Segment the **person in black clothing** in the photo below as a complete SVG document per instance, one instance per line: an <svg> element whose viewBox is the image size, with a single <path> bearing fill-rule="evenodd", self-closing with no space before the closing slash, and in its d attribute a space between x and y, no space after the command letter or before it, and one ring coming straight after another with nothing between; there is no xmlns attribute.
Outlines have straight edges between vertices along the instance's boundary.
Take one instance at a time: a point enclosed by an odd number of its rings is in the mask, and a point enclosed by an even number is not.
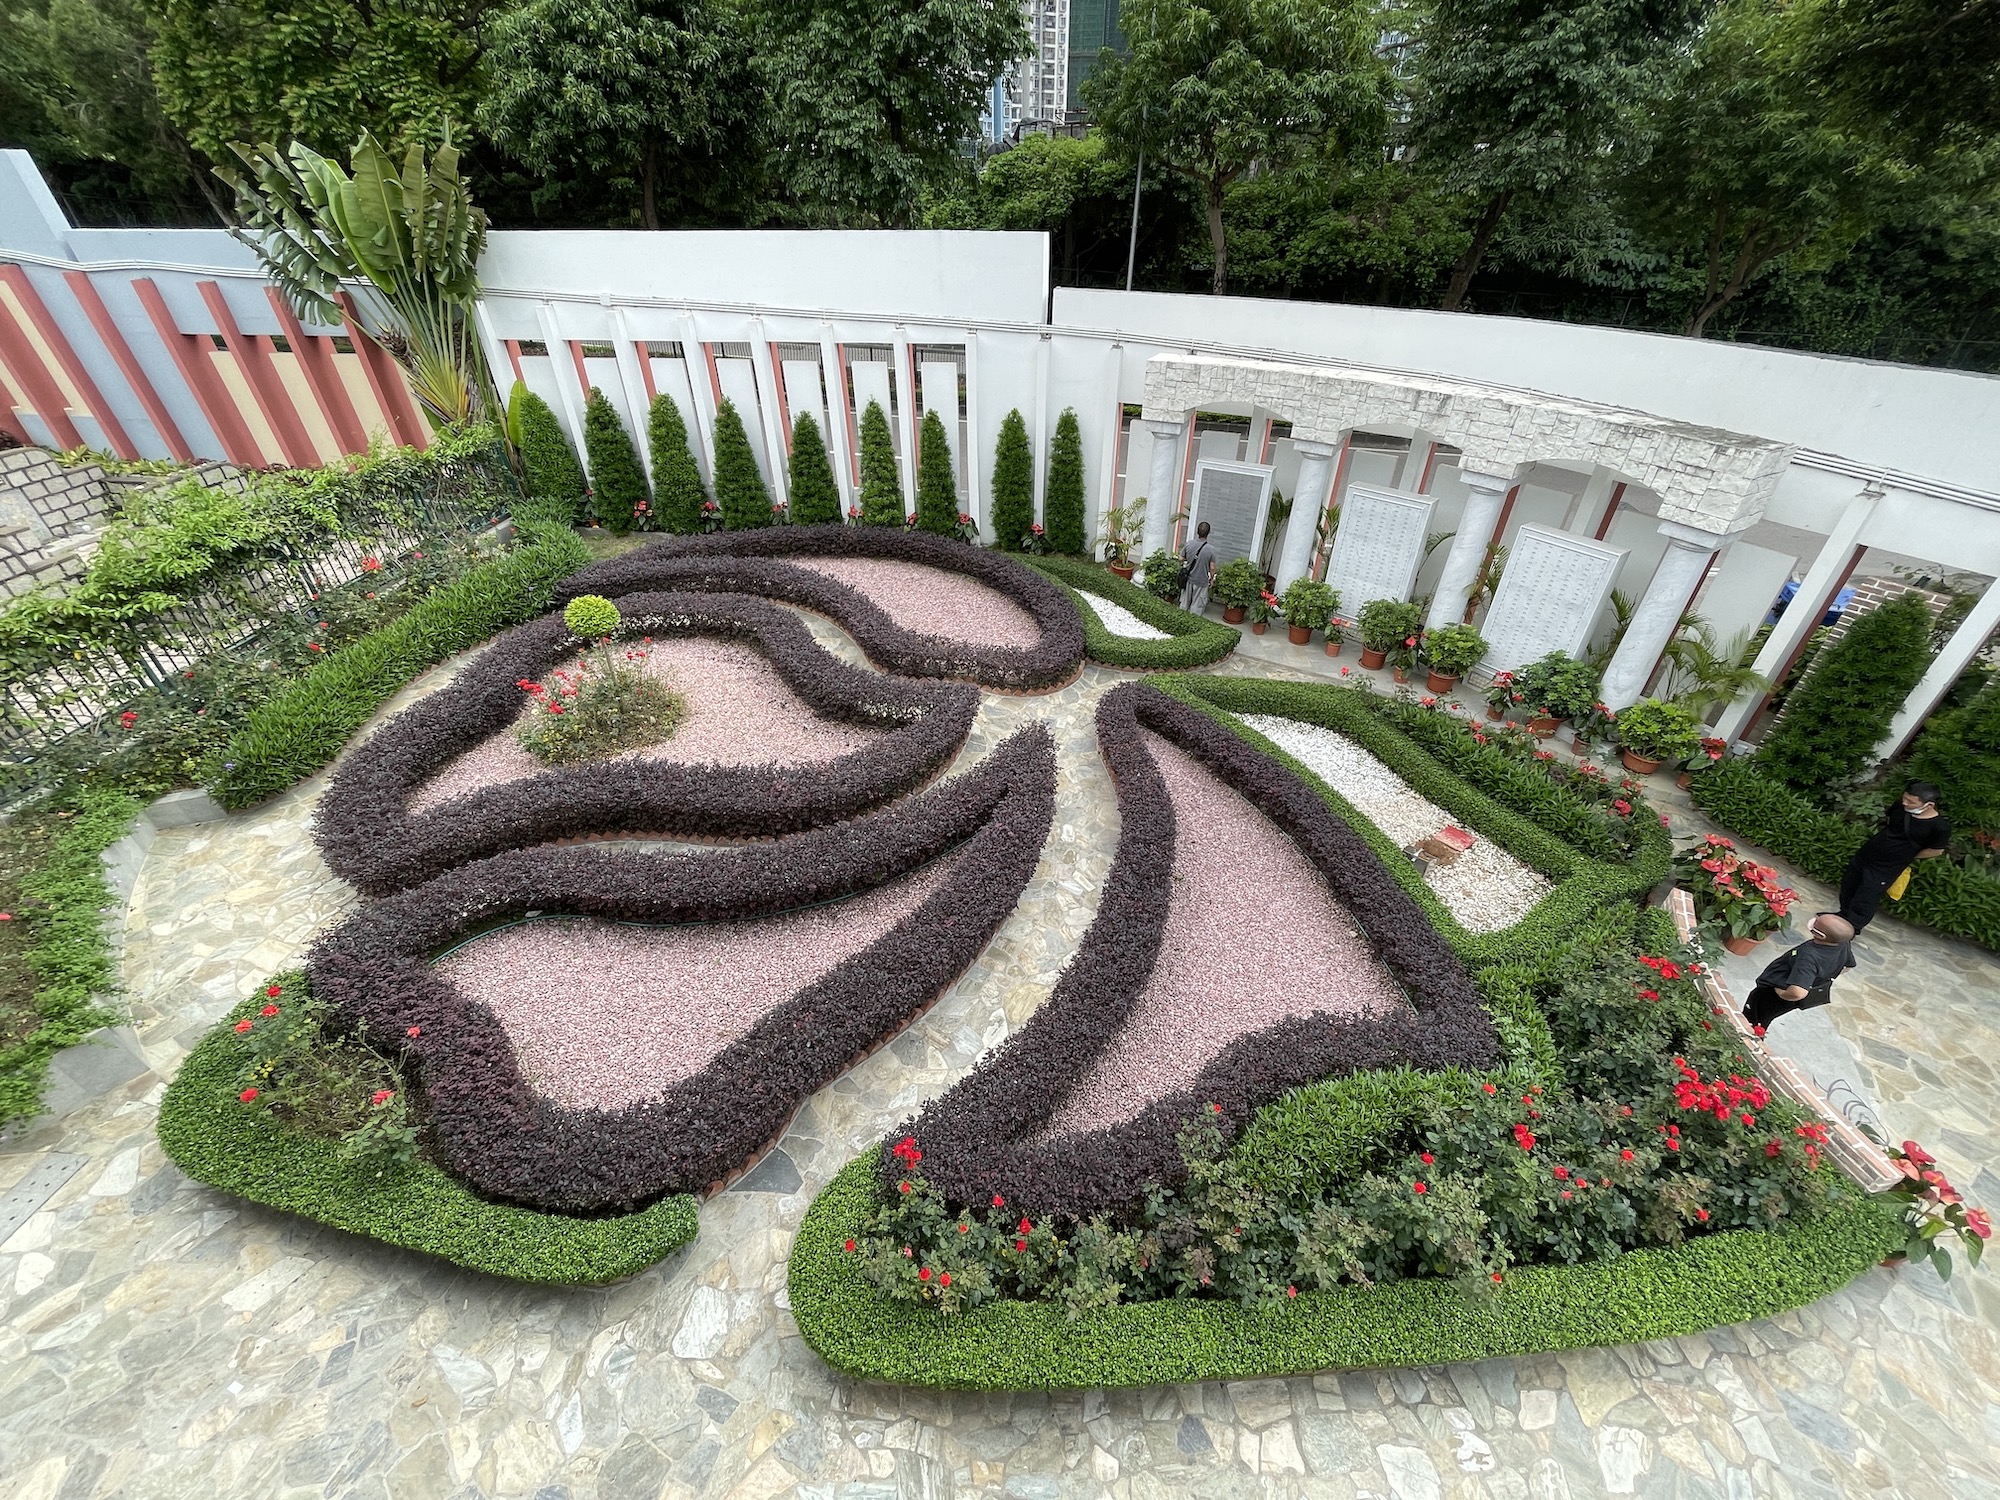
<svg viewBox="0 0 2000 1500"><path fill-rule="evenodd" d="M1914 860L1942 856L1951 833L1951 824L1937 809L1938 788L1928 782L1912 782L1897 805L1888 810L1882 828L1862 846L1850 862L1842 879L1838 912L1859 934L1873 919L1887 889Z"/></svg>
<svg viewBox="0 0 2000 1500"><path fill-rule="evenodd" d="M1831 982L1846 969L1856 966L1851 950L1853 928L1843 917L1832 913L1820 913L1809 923L1809 941L1798 945L1768 965L1747 998L1742 1015L1756 1028L1767 1029L1778 1016L1829 1004Z"/></svg>

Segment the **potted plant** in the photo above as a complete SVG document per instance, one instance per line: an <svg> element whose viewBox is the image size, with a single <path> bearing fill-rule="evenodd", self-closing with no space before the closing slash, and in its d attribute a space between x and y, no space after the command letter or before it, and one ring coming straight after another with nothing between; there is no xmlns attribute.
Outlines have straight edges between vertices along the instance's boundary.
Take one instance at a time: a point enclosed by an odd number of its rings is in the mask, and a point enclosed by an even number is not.
<svg viewBox="0 0 2000 1500"><path fill-rule="evenodd" d="M1514 675L1518 701L1529 715L1528 729L1539 739L1553 733L1560 721L1581 716L1597 699L1598 673L1590 667L1558 649L1527 665Z"/></svg>
<svg viewBox="0 0 2000 1500"><path fill-rule="evenodd" d="M1422 638L1422 652L1427 668L1427 688L1433 694L1449 694L1458 682L1486 653L1489 643L1470 625L1454 624L1425 632Z"/></svg>
<svg viewBox="0 0 2000 1500"><path fill-rule="evenodd" d="M1362 648L1361 666L1375 670L1383 665L1389 651L1421 630L1421 608L1413 603L1378 598L1363 605L1358 618Z"/></svg>
<svg viewBox="0 0 2000 1500"><path fill-rule="evenodd" d="M1707 769L1722 760L1728 747L1723 739L1703 736L1699 740L1697 748L1682 758L1676 781L1681 790L1690 786L1694 774Z"/></svg>
<svg viewBox="0 0 2000 1500"><path fill-rule="evenodd" d="M1263 577L1248 558L1234 558L1216 567L1209 591L1224 608L1224 621L1233 624L1242 622L1250 606L1259 600L1263 592Z"/></svg>
<svg viewBox="0 0 2000 1500"><path fill-rule="evenodd" d="M1942 1174L1935 1159L1914 1140L1904 1140L1900 1149L1884 1145L1902 1176L1889 1193L1902 1201L1907 1239L1903 1248L1882 1263L1927 1260L1942 1278L1950 1275L1952 1262L1946 1243L1956 1238L1972 1267L1979 1266L1985 1242L1992 1236L1992 1225L1987 1211L1965 1206L1961 1195Z"/></svg>
<svg viewBox="0 0 2000 1500"><path fill-rule="evenodd" d="M1328 629L1340 602L1337 591L1325 583L1302 575L1288 586L1281 600L1282 613L1288 625L1291 643L1297 645L1308 644L1313 631Z"/></svg>
<svg viewBox="0 0 2000 1500"><path fill-rule="evenodd" d="M1615 729L1626 768L1639 776L1653 774L1666 760L1679 760L1694 750L1701 738L1693 712L1677 704L1647 697L1631 704L1616 715Z"/></svg>
<svg viewBox="0 0 2000 1500"><path fill-rule="evenodd" d="M1331 657L1338 657L1342 652L1349 621L1337 614L1330 617L1325 627L1325 654Z"/></svg>
<svg viewBox="0 0 2000 1500"><path fill-rule="evenodd" d="M1741 955L1752 952L1765 937L1782 927L1797 893L1779 884L1774 870L1740 858L1731 839L1710 833L1675 857L1676 881L1691 891L1698 919L1704 929L1718 933L1729 952Z"/></svg>
<svg viewBox="0 0 2000 1500"><path fill-rule="evenodd" d="M1144 587L1154 595L1170 603L1177 602L1180 596L1183 570L1182 559L1165 549L1156 549L1144 559L1142 576Z"/></svg>
<svg viewBox="0 0 2000 1500"><path fill-rule="evenodd" d="M1102 531L1098 540L1111 571L1124 580L1130 581L1136 570L1130 559L1130 553L1142 538L1146 499L1138 498L1126 506L1112 505L1104 515Z"/></svg>
<svg viewBox="0 0 2000 1500"><path fill-rule="evenodd" d="M1253 634L1263 635L1270 620L1283 617L1282 602L1268 590L1260 590L1258 596L1249 607L1248 613Z"/></svg>
<svg viewBox="0 0 2000 1500"><path fill-rule="evenodd" d="M1504 720L1508 711L1521 701L1514 672L1503 671L1495 674L1486 691L1486 716L1492 720Z"/></svg>

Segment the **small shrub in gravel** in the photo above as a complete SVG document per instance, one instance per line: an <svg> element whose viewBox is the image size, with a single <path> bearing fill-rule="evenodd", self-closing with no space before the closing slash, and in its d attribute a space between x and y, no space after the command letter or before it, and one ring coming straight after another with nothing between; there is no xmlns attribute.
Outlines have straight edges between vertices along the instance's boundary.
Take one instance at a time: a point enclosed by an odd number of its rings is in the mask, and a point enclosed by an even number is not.
<svg viewBox="0 0 2000 1500"><path fill-rule="evenodd" d="M521 680L519 685L532 701L527 718L513 730L521 746L551 766L574 766L668 739L686 715L686 700L644 670L645 648L606 642L568 669L557 668L542 681Z"/></svg>
<svg viewBox="0 0 2000 1500"><path fill-rule="evenodd" d="M583 595L571 599L562 611L564 625L578 638L586 641L606 638L614 634L622 625L622 619L615 604L599 595Z"/></svg>

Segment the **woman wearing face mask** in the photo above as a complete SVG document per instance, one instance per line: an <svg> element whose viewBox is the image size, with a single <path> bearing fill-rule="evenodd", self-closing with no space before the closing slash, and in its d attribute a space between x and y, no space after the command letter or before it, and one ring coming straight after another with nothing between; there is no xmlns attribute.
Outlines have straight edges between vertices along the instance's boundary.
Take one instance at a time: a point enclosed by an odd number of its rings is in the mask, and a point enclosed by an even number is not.
<svg viewBox="0 0 2000 1500"><path fill-rule="evenodd" d="M1913 782L1886 815L1881 829L1863 845L1850 862L1841 883L1839 913L1857 933L1864 929L1876 914L1885 892L1915 860L1937 858L1944 853L1952 827L1937 807L1938 788L1928 782Z"/></svg>

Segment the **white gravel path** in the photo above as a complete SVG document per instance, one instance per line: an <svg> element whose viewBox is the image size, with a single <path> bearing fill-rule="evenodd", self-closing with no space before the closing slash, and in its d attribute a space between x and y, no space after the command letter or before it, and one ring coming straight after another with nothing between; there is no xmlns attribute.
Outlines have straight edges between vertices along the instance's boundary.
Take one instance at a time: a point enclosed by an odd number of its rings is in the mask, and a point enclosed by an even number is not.
<svg viewBox="0 0 2000 1500"><path fill-rule="evenodd" d="M1085 595L1087 604L1106 630L1115 635L1143 640L1171 639L1171 633L1152 626L1125 608L1092 592L1082 591Z"/></svg>
<svg viewBox="0 0 2000 1500"><path fill-rule="evenodd" d="M1455 822L1450 816L1413 791L1400 777L1347 737L1323 727L1272 715L1246 714L1241 719L1310 769L1399 845L1407 847ZM1552 888L1550 882L1489 839L1476 833L1474 846L1451 865L1433 865L1426 873L1427 882L1445 906L1469 932L1500 931L1522 919Z"/></svg>

